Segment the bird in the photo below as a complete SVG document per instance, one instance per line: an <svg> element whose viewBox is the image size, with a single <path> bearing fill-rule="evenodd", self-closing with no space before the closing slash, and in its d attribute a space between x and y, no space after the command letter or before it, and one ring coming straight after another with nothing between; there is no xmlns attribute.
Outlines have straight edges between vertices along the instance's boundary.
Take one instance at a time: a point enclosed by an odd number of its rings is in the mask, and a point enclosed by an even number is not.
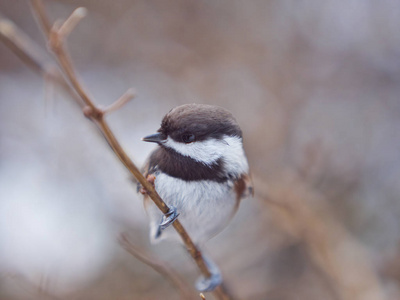
<svg viewBox="0 0 400 300"><path fill-rule="evenodd" d="M173 240L181 242L181 238L170 225L178 218L196 245L202 249L204 243L216 235L226 227L238 209L241 199L251 196L254 191L248 164L243 145L242 131L233 115L227 110L219 106L193 103L181 105L170 110L163 118L160 127L156 133L144 137L141 141L157 143L157 147L150 155L143 169L144 177L154 185L155 189L170 209L168 213L164 215L151 200L142 186L141 191L144 196L144 206L150 221L150 239L153 244L163 240ZM216 264L208 256L203 255L211 274L209 278L200 278L195 285L199 291L211 291L222 282L222 276Z"/></svg>

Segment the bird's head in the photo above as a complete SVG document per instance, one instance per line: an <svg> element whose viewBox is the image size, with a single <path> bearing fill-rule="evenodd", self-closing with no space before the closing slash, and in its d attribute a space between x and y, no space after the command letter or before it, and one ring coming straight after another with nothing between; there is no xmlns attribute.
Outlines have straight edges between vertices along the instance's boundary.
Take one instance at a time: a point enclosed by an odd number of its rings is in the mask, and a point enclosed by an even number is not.
<svg viewBox="0 0 400 300"><path fill-rule="evenodd" d="M163 119L160 127L156 134L146 136L142 140L148 142L156 142L162 147L171 149L182 155L207 165L212 165L218 160L222 159L227 172L233 172L237 174L248 171L248 167L247 160L244 153L242 141L242 132L237 122L231 113L225 109L217 106L198 104L186 104L172 109Z"/></svg>

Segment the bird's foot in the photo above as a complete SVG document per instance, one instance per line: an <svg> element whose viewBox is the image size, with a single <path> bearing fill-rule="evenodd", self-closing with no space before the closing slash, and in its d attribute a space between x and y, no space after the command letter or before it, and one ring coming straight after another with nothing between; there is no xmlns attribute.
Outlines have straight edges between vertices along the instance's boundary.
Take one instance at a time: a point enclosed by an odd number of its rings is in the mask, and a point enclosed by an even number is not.
<svg viewBox="0 0 400 300"><path fill-rule="evenodd" d="M154 189L155 187L155 181L156 177L154 175L150 174L146 177L146 179L153 187ZM148 191L141 185L139 185L138 188L138 192L139 192L144 195L148 194Z"/></svg>
<svg viewBox="0 0 400 300"><path fill-rule="evenodd" d="M169 226L178 218L179 214L176 208L172 206L169 206L169 211L164 215L163 216L160 224L159 225L159 229L162 230L166 229Z"/></svg>
<svg viewBox="0 0 400 300"><path fill-rule="evenodd" d="M208 292L212 291L218 286L222 283L222 277L220 273L216 274L211 274L211 276L207 278L201 277L197 280L195 285L197 290L200 292Z"/></svg>
<svg viewBox="0 0 400 300"><path fill-rule="evenodd" d="M208 292L213 291L218 285L222 284L223 278L222 280L222 275L217 265L207 256L203 254L203 258L208 268L211 275L207 278L206 279L203 275L197 280L195 285L197 290L201 292Z"/></svg>

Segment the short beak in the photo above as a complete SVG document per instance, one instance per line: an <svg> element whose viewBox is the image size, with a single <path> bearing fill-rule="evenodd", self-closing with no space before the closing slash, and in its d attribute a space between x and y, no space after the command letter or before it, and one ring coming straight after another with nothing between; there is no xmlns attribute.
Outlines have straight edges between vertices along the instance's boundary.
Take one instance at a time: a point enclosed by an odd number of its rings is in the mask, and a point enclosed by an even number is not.
<svg viewBox="0 0 400 300"><path fill-rule="evenodd" d="M161 142L165 140L165 138L164 134L160 133L156 133L156 134L149 135L145 137L142 138L142 141L149 142L161 143Z"/></svg>

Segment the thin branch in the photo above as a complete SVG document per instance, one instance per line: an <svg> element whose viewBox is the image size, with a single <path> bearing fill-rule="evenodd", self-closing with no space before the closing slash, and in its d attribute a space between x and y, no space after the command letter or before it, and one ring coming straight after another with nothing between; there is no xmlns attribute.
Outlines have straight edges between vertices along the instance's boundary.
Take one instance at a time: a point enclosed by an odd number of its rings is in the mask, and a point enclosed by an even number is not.
<svg viewBox="0 0 400 300"><path fill-rule="evenodd" d="M41 25L50 45L52 51L63 72L74 89L82 99L85 104L89 109L85 109L85 114L96 124L115 153L120 160L130 172L148 192L150 197L161 211L165 214L169 212L169 208L157 193L155 189L144 177L139 170L126 153L118 141L104 118L105 114L95 103L85 90L78 79L72 63L64 47L64 40L65 36L60 36L59 29L50 26L43 4L41 0L31 0L32 6L38 20ZM174 229L179 233L189 252L204 276L208 277L211 275L200 252L178 219L173 224ZM76 24L75 18L78 10L75 11L60 28L68 28L64 31L69 33L69 28ZM213 292L218 299L229 299L231 298L221 285Z"/></svg>
<svg viewBox="0 0 400 300"><path fill-rule="evenodd" d="M75 9L68 19L64 22L60 28L59 27L58 33L61 39L65 39L74 29L79 22L85 17L87 13L87 9L83 7L78 7L80 8Z"/></svg>
<svg viewBox="0 0 400 300"><path fill-rule="evenodd" d="M3 278L8 279L13 283L20 289L25 292L32 297L45 300L60 300L60 298L50 292L48 284L48 279L44 276L40 277L40 281L38 284L32 281L25 276L18 274L0 274L0 277L5 277Z"/></svg>
<svg viewBox="0 0 400 300"><path fill-rule="evenodd" d="M156 271L165 277L180 291L182 299L190 299L193 295L187 287L186 283L182 280L176 272L167 265L161 261L156 259L155 257L149 257L149 255L140 250L131 242L126 234L121 234L119 241L120 245L129 253L142 262L148 265Z"/></svg>
<svg viewBox="0 0 400 300"><path fill-rule="evenodd" d="M59 86L72 97L73 97L78 104L82 105L82 100L70 86L60 73L56 65L48 64L45 60L46 58L41 54L41 50L37 44L11 21L0 14L0 40L23 62L33 71L43 76L47 80L51 80Z"/></svg>
<svg viewBox="0 0 400 300"><path fill-rule="evenodd" d="M76 18L74 13L76 10L74 11L64 24L60 26L51 26L43 5L42 1L38 0L32 0L32 6L35 12L35 15L49 43L49 47L55 56L57 61L73 88L84 102L84 103L92 108L94 112L100 114L100 110L94 104L88 94L80 83L78 79L74 69L72 63L63 46L63 41L65 36L59 36L59 28L68 27L68 25L64 25L67 22L71 24L77 21L67 21Z"/></svg>
<svg viewBox="0 0 400 300"><path fill-rule="evenodd" d="M48 18L43 4L42 1L38 0L39 1L33 0L31 2L33 7L36 12L36 14L34 14L34 18L35 16L38 23L39 22L41 28L47 37L50 33L52 27L51 23Z"/></svg>
<svg viewBox="0 0 400 300"><path fill-rule="evenodd" d="M102 109L104 113L109 113L118 110L123 107L126 103L133 99L136 95L136 93L134 89L132 88L130 88L118 99L112 104Z"/></svg>
<svg viewBox="0 0 400 300"><path fill-rule="evenodd" d="M305 246L313 264L327 280L330 290L334 292L336 298L345 300L366 299L385 299L383 288L371 262L368 254L360 243L349 234L342 224L332 216L330 206L324 195L311 188L306 178L300 177L297 171L286 170L283 174L274 173L274 178L269 180L258 176L253 176L255 183L259 182L257 191L259 199L265 199L278 225L293 238L301 240ZM269 188L265 189L266 183Z"/></svg>
<svg viewBox="0 0 400 300"><path fill-rule="evenodd" d="M16 27L13 22L10 21L0 14L0 40L8 47L26 64L34 71L42 74L45 69L43 62L44 60L37 46L31 42L27 35Z"/></svg>

